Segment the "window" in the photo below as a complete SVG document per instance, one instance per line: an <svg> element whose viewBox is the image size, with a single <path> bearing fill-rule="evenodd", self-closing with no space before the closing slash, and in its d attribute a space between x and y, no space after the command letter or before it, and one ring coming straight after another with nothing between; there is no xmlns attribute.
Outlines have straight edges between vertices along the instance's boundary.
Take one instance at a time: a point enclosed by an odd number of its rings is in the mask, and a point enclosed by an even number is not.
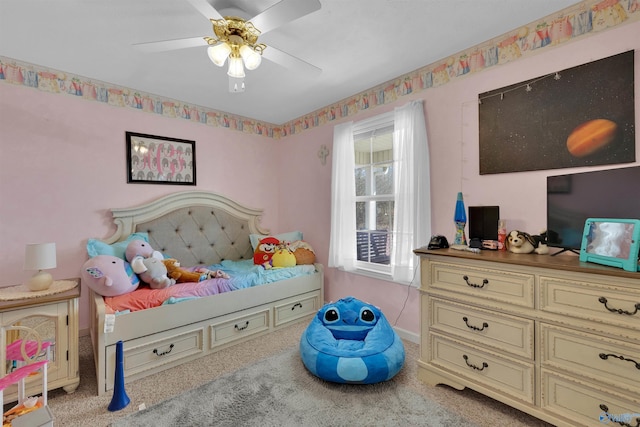
<svg viewBox="0 0 640 427"><path fill-rule="evenodd" d="M371 123L367 122L353 127L354 150L354 173L356 194L355 203L356 225L357 264L358 268L367 269L390 274L391 249L393 240L393 225L394 199L393 114L388 114Z"/></svg>
<svg viewBox="0 0 640 427"><path fill-rule="evenodd" d="M389 113L355 123L350 122L337 125L334 129L333 162L332 178L331 235L329 255L329 266L351 271L368 271L386 275L399 282L412 282L418 263L412 249L426 244L430 236L430 205L429 160L422 102L414 101Z"/></svg>

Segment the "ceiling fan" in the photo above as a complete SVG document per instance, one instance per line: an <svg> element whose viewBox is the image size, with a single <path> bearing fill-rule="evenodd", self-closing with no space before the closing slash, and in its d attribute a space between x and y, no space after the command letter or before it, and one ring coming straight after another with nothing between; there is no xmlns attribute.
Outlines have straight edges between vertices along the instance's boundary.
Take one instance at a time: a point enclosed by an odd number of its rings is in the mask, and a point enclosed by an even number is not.
<svg viewBox="0 0 640 427"><path fill-rule="evenodd" d="M320 72L319 68L300 59L273 47L258 42L258 36L320 9L321 5L319 0L281 0L252 18L247 20L234 16L223 16L206 0L187 0L190 4L211 21L215 37L198 37L134 44L135 47L145 52L160 52L202 46L208 46L208 56L214 64L221 67L228 61L229 92L243 92L245 88L244 77L244 69L253 70L260 65L262 56L287 68L313 73Z"/></svg>

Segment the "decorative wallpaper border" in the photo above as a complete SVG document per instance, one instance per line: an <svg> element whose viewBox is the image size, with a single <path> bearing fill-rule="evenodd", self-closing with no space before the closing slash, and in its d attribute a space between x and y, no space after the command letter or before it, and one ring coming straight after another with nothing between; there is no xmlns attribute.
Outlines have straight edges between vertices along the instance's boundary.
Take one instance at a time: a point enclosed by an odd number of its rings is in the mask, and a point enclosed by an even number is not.
<svg viewBox="0 0 640 427"><path fill-rule="evenodd" d="M277 139L296 134L332 121L355 115L362 111L393 102L404 96L441 86L455 79L513 61L546 47L558 45L579 37L609 29L625 22L640 20L640 0L585 0L580 3L516 30L468 49L458 54L421 68L413 72L281 125L272 124L228 113L185 103L181 101L153 95L60 71L56 71L0 56L0 81L37 89L46 92L70 95L86 100L105 103L115 107L134 109L171 118L180 119Z"/></svg>

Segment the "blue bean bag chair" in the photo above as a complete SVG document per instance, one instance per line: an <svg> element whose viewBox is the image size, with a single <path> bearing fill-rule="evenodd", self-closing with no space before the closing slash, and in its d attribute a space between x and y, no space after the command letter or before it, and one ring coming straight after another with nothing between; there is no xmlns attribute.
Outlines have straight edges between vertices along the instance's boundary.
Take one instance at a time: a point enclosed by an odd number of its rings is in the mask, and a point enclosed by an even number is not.
<svg viewBox="0 0 640 427"><path fill-rule="evenodd" d="M389 380L397 374L404 364L405 352L402 341L378 308L352 297L347 297L326 305L320 309L301 337L300 346L301 359L308 370L316 376L329 382L356 384L370 384Z"/></svg>

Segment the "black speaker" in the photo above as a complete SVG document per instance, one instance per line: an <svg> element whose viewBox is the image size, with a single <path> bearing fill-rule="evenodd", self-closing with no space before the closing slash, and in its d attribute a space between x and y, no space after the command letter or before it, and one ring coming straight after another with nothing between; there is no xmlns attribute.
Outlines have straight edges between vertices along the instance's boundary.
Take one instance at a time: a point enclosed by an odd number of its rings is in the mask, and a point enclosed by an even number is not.
<svg viewBox="0 0 640 427"><path fill-rule="evenodd" d="M500 217L499 210L499 206L469 206L469 239L477 238L483 240L498 240L498 221Z"/></svg>

